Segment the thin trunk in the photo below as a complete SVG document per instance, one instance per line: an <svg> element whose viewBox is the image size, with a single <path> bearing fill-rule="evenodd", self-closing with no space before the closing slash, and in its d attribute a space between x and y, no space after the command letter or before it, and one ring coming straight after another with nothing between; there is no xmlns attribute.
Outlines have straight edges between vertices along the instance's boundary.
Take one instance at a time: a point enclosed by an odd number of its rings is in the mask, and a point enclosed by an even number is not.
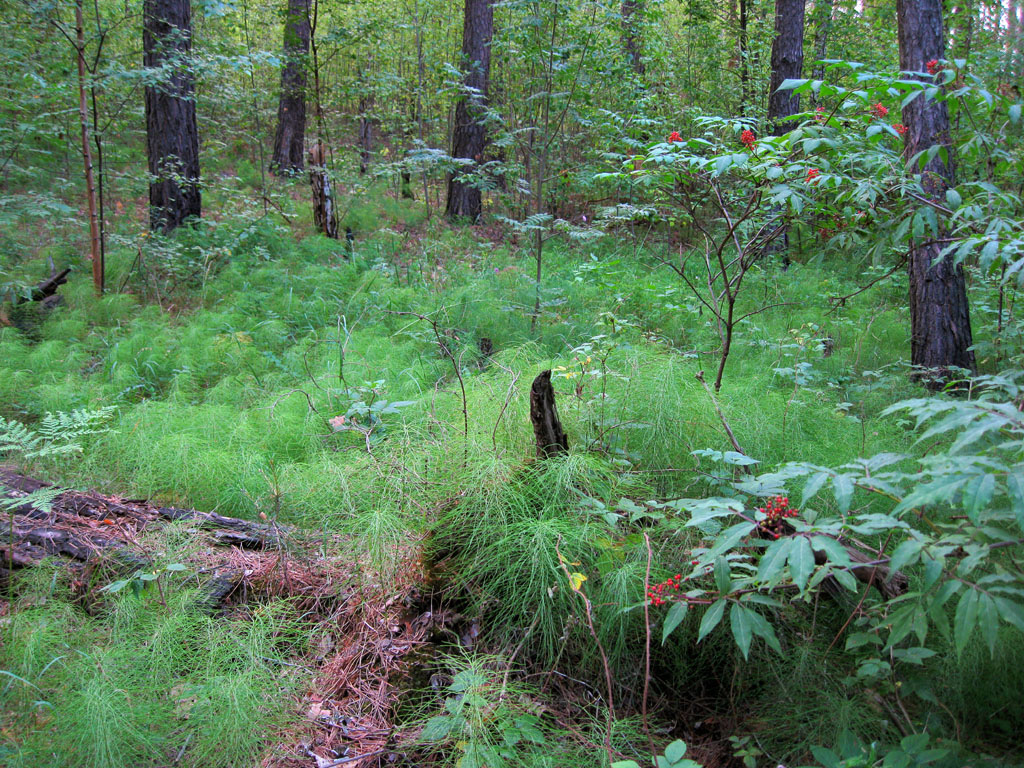
<svg viewBox="0 0 1024 768"><path fill-rule="evenodd" d="M492 0L465 0L462 54L464 65L464 85L467 92L457 102L452 136L452 157L464 161L460 172L449 175L446 214L450 218L467 217L476 222L482 213L482 195L478 184L462 180L462 175L475 174L482 161L487 142L485 118L486 114L491 56L491 40L493 33L493 13Z"/></svg>
<svg viewBox="0 0 1024 768"><path fill-rule="evenodd" d="M961 265L954 266L950 258L941 258L941 242L945 237L945 227L940 225L937 236L920 241L911 240L908 267L910 290L911 337L911 363L918 367L926 384L934 389L956 375L950 368L975 369L975 358L971 350L972 336L964 273ZM902 121L908 127L904 136L906 158L914 157L938 144L946 147L950 162L944 161L940 152L927 162L920 176L922 191L933 200L944 204L946 189L955 182L947 105L922 95L903 107ZM929 60L945 58L941 0L897 0L900 66L903 71L924 71Z"/></svg>
<svg viewBox="0 0 1024 768"><path fill-rule="evenodd" d="M150 225L153 230L170 231L192 216L198 217L201 212L201 197L199 185L199 149L193 76L187 62L191 47L191 12L189 0L144 0L143 35L143 65L152 71L170 69L167 80L145 88L145 104L150 182Z"/></svg>
<svg viewBox="0 0 1024 768"><path fill-rule="evenodd" d="M370 166L374 143L374 121L372 114L375 104L374 94L368 88L363 71L360 71L359 78L360 91L359 100L359 135L358 139L360 160L360 174L366 174Z"/></svg>
<svg viewBox="0 0 1024 768"><path fill-rule="evenodd" d="M310 5L309 0L289 0L284 35L284 51L285 63L281 73L281 79L277 126L270 169L274 173L284 174L300 172L304 167L304 143L306 120L306 69L310 46L311 25L309 15Z"/></svg>
<svg viewBox="0 0 1024 768"><path fill-rule="evenodd" d="M749 104L749 92L750 84L748 38L748 0L739 0L739 40L741 93L740 114L746 116Z"/></svg>
<svg viewBox="0 0 1024 768"><path fill-rule="evenodd" d="M87 92L83 9L82 0L77 0L75 8L76 32L76 55L79 85L79 112L88 210L89 214L90 248L94 289L97 295L102 295L104 291L104 264L98 219L96 193L93 176L93 164L89 138Z"/></svg>
<svg viewBox="0 0 1024 768"><path fill-rule="evenodd" d="M638 78L642 78L645 73L645 66L642 59L643 42L640 24L644 9L643 0L622 0L621 8L622 24L622 34L623 46L633 71Z"/></svg>
<svg viewBox="0 0 1024 768"><path fill-rule="evenodd" d="M813 13L815 32L814 51L815 59L811 77L816 80L823 80L825 75L825 66L823 62L828 56L828 42L835 10L835 0L815 0Z"/></svg>

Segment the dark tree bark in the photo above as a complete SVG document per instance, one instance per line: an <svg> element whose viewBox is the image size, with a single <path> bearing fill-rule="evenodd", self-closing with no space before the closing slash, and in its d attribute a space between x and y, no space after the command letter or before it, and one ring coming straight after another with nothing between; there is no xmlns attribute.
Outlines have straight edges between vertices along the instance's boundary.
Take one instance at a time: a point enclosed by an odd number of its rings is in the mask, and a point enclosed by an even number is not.
<svg viewBox="0 0 1024 768"><path fill-rule="evenodd" d="M191 47L191 10L189 0L144 0L143 36L144 66L151 69L169 67L171 74L165 81L145 87L145 104L149 171L153 179L150 183L150 225L153 230L170 231L191 216L199 216L201 211L199 180L199 150L194 93L194 81L188 61Z"/></svg>
<svg viewBox="0 0 1024 768"><path fill-rule="evenodd" d="M778 91L784 80L801 78L804 54L803 47L805 0L775 0L775 36L772 44L770 85L768 107L768 124L773 135L781 135L793 127L786 119L800 111L799 96L792 90Z"/></svg>
<svg viewBox="0 0 1024 768"><path fill-rule="evenodd" d="M645 73L645 66L642 59L642 37L639 27L639 17L643 11L643 0L622 0L621 8L622 24L622 34L623 46L633 71L641 79Z"/></svg>
<svg viewBox="0 0 1024 768"><path fill-rule="evenodd" d="M974 354L970 350L972 335L963 269L949 258L940 258L944 230L941 226L937 238L911 242L908 262L911 323L911 363L927 372L923 379L932 387L938 387L951 376L951 367L975 370ZM945 103L925 98L923 94L902 108L902 121L908 127L904 136L906 158L911 158L937 144L947 147L948 163L938 153L926 164L920 178L923 194L941 204L945 204L945 191L955 180L949 129L949 113ZM903 71L924 72L928 61L945 57L941 0L897 0L900 66Z"/></svg>
<svg viewBox="0 0 1024 768"><path fill-rule="evenodd" d="M284 50L285 64L281 72L281 87L279 100L278 119L270 170L275 173L293 173L302 171L304 167L304 144L306 117L305 91L306 87L306 61L309 52L310 40L309 0L289 0L284 35Z"/></svg>
<svg viewBox="0 0 1024 768"><path fill-rule="evenodd" d="M540 372L532 384L530 395L530 416L534 431L538 460L568 452L568 440L560 421L555 403L555 396L551 380L551 370Z"/></svg>
<svg viewBox="0 0 1024 768"><path fill-rule="evenodd" d="M468 161L462 172L474 172L482 160L487 141L484 117L487 101L491 56L490 45L493 32L493 13L492 0L465 0L463 42L462 53L465 67L464 84L468 93L461 98L456 106L452 146L452 157ZM449 218L468 217L475 221L482 215L482 198L480 189L475 185L458 180L459 174L450 174L448 180L446 214Z"/></svg>

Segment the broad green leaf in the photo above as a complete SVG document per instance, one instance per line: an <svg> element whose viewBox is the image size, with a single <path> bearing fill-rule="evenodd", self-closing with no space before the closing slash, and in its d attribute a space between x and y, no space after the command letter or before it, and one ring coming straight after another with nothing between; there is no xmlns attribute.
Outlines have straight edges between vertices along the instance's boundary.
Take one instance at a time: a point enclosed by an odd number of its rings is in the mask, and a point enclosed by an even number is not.
<svg viewBox="0 0 1024 768"><path fill-rule="evenodd" d="M829 478L828 472L818 472L811 476L805 485L803 491L801 503L801 507L804 507L810 499L814 497Z"/></svg>
<svg viewBox="0 0 1024 768"><path fill-rule="evenodd" d="M990 650L990 654L994 657L995 653L996 641L999 621L997 607L992 597L984 593L979 593L979 625Z"/></svg>
<svg viewBox="0 0 1024 768"><path fill-rule="evenodd" d="M791 548L793 539L788 536L771 542L761 557L758 567L757 576L758 581L765 584L775 584L780 578Z"/></svg>
<svg viewBox="0 0 1024 768"><path fill-rule="evenodd" d="M732 583L730 569L728 562L723 556L720 555L716 558L714 572L717 590L723 595L732 591Z"/></svg>
<svg viewBox="0 0 1024 768"><path fill-rule="evenodd" d="M749 617L749 611L741 605L737 603L731 606L730 611L730 623L733 636L745 659L749 657L749 651L752 638L752 623Z"/></svg>
<svg viewBox="0 0 1024 768"><path fill-rule="evenodd" d="M713 603L703 616L699 627L698 636L698 643L719 624L723 616L727 601L723 598Z"/></svg>
<svg viewBox="0 0 1024 768"><path fill-rule="evenodd" d="M908 539L898 546L893 554L889 564L891 578L894 573L907 565L916 561L918 556L925 543L916 539Z"/></svg>
<svg viewBox="0 0 1024 768"><path fill-rule="evenodd" d="M995 597L994 601L1003 620L1017 628L1019 631L1024 632L1024 606L1002 597Z"/></svg>
<svg viewBox="0 0 1024 768"><path fill-rule="evenodd" d="M1024 532L1024 466L1018 464L1007 478L1007 492L1011 503L1011 507L1016 518L1017 524L1020 529Z"/></svg>
<svg viewBox="0 0 1024 768"><path fill-rule="evenodd" d="M974 629L977 621L978 607L978 592L971 587L962 595L957 607L954 622L954 640L958 652L962 652Z"/></svg>
<svg viewBox="0 0 1024 768"><path fill-rule="evenodd" d="M791 574L794 582L802 591L805 587L808 579L815 566L814 558L810 543L806 537L794 537L788 560Z"/></svg>
<svg viewBox="0 0 1024 768"><path fill-rule="evenodd" d="M978 525L978 516L990 504L995 488L995 476L991 474L983 474L971 478L964 486L962 494L962 502L969 519Z"/></svg>
<svg viewBox="0 0 1024 768"><path fill-rule="evenodd" d="M847 550L836 540L828 536L822 536L818 535L811 538L812 549L818 551L824 551L828 557L830 562L841 567L851 567L851 562Z"/></svg>
<svg viewBox="0 0 1024 768"><path fill-rule="evenodd" d="M685 742L681 740L675 740L666 747L664 754L669 763L674 765L682 760L685 756L687 750L687 746Z"/></svg>
<svg viewBox="0 0 1024 768"><path fill-rule="evenodd" d="M843 474L832 477L832 483L837 504L841 513L845 514L849 511L854 489L854 484L850 475Z"/></svg>
<svg viewBox="0 0 1024 768"><path fill-rule="evenodd" d="M716 538L715 542L709 551L709 556L715 556L726 553L735 547L741 541L756 527L753 523L744 522L735 525L727 529Z"/></svg>
<svg viewBox="0 0 1024 768"><path fill-rule="evenodd" d="M681 601L673 603L666 614L663 624L662 637L662 644L664 644L671 633L675 630L685 617L688 609L688 603Z"/></svg>

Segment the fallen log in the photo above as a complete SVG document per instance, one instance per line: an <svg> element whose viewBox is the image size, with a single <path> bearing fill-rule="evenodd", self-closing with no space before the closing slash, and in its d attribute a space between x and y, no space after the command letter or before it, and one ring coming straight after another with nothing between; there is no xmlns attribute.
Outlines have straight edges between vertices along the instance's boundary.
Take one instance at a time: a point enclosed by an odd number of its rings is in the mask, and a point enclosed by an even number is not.
<svg viewBox="0 0 1024 768"><path fill-rule="evenodd" d="M38 566L47 558L56 558L76 572L99 566L120 577L154 569L153 559L138 544L138 536L149 526L167 521L191 522L212 547L236 547L249 550L280 549L283 545L284 528L195 510L153 506L145 502L121 500L90 492L67 490L56 496L45 511L27 503L14 506L0 536L0 579L8 580L13 570ZM199 571L209 577L196 604L211 613L236 589L244 576L227 557L213 559L221 564ZM16 500L38 490L52 488L51 484L7 470L0 470L0 498Z"/></svg>

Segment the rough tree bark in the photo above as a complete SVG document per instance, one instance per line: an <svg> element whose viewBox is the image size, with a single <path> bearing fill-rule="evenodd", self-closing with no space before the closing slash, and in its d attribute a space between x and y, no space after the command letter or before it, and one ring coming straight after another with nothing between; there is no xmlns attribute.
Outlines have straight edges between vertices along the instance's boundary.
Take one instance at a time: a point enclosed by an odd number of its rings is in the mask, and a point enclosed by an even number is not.
<svg viewBox="0 0 1024 768"><path fill-rule="evenodd" d="M456 104L451 156L468 162L463 167L463 172L473 172L482 159L487 142L486 127L483 119L487 101L491 56L490 45L493 32L493 13L492 0L465 0L462 56L464 61L464 85L468 92ZM446 214L449 218L466 217L476 221L482 213L482 194L477 186L459 180L458 174L451 174L448 178Z"/></svg>
<svg viewBox="0 0 1024 768"><path fill-rule="evenodd" d="M172 74L165 80L145 88L145 105L150 182L150 225L153 230L169 231L180 225L188 217L201 215L201 201L199 183L199 150L194 93L194 80L187 61L191 47L191 10L189 0L143 0L143 64L153 71L167 66Z"/></svg>
<svg viewBox="0 0 1024 768"><path fill-rule="evenodd" d="M792 90L779 91L779 87L787 79L796 79L802 76L804 54L803 45L805 14L805 0L775 0L775 10L774 35L771 53L771 69L767 118L769 131L774 135L782 135L793 127L788 118L800 111L800 97ZM784 224L781 233L768 244L765 252L770 254L788 250L788 226ZM789 256L783 255L783 268L789 267Z"/></svg>
<svg viewBox="0 0 1024 768"><path fill-rule="evenodd" d="M769 127L772 135L781 135L792 127L786 119L800 111L799 95L792 90L782 91L778 90L784 80L801 78L804 54L803 43L805 8L805 0L775 0L775 34L772 45L768 116Z"/></svg>
<svg viewBox="0 0 1024 768"><path fill-rule="evenodd" d="M622 24L622 34L623 46L632 69L637 77L642 78L645 73L645 66L642 59L643 40L639 26L639 18L643 12L643 0L622 0L621 8Z"/></svg>
<svg viewBox="0 0 1024 768"><path fill-rule="evenodd" d="M539 374L532 383L530 395L530 416L534 431L538 458L542 459L568 452L568 441L557 412L553 387L551 383L551 371L547 370Z"/></svg>
<svg viewBox="0 0 1024 768"><path fill-rule="evenodd" d="M963 269L948 258L940 258L945 229L940 226L938 237L911 241L908 261L911 325L911 362L924 372L923 380L932 388L936 388L953 375L950 369L954 367L975 371L969 310ZM945 203L945 191L955 180L949 129L949 115L946 103L925 98L923 94L902 108L902 121L908 127L905 136L905 157L909 159L937 144L947 147L948 162L938 152L923 168L920 179L923 194L941 204ZM903 71L924 72L929 60L945 58L941 0L897 0L900 66Z"/></svg>
<svg viewBox="0 0 1024 768"><path fill-rule="evenodd" d="M304 167L304 144L306 117L306 60L309 52L310 40L309 0L288 0L288 4L284 35L284 50L285 64L282 69L277 126L270 169L273 173L288 174L302 171Z"/></svg>

